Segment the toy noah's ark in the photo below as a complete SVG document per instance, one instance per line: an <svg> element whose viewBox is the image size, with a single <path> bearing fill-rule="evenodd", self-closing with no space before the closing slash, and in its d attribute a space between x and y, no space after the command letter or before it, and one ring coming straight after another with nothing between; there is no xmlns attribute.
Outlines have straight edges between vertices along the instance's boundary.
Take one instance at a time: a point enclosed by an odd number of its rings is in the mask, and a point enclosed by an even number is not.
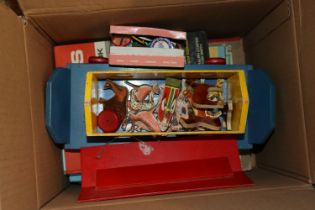
<svg viewBox="0 0 315 210"><path fill-rule="evenodd" d="M78 149L82 147L98 145L107 141L109 137L115 137L117 141L127 141L134 137L140 138L147 136L157 136L170 137L190 135L207 136L229 135L238 136L240 149L251 149L252 145L263 143L274 127L274 88L270 80L263 71L253 70L251 66L245 65L188 65L182 70L140 69L111 67L107 65L71 64L67 70L63 69L56 69L48 82L46 97L46 123L51 135L56 143L64 144L66 149Z"/></svg>

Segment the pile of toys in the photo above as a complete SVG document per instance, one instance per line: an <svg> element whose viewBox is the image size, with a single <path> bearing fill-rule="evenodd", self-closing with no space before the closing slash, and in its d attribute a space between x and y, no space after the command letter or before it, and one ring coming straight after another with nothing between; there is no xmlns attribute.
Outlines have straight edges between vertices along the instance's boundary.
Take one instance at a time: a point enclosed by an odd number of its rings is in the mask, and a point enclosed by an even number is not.
<svg viewBox="0 0 315 210"><path fill-rule="evenodd" d="M201 81L192 79L191 80L171 78L166 78L166 80L153 80L144 82L140 80L115 82L108 79L99 81L99 106L95 107L94 112L98 117L98 126L102 132L163 132L182 131L205 130L231 130L231 122L233 106L232 101L228 99L228 94L227 83L225 79L210 79ZM114 96L107 94L107 89L111 89L114 93Z"/></svg>

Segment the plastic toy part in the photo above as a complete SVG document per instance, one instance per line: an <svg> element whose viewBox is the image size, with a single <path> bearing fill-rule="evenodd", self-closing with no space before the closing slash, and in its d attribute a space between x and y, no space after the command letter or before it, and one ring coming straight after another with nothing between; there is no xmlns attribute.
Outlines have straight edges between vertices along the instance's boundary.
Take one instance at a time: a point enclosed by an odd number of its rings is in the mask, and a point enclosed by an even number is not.
<svg viewBox="0 0 315 210"><path fill-rule="evenodd" d="M242 172L238 152L236 141L232 139L201 141L186 138L185 141L178 141L142 142L81 148L82 177L82 188L79 197L79 202L104 200L171 193L225 188L232 187L242 187L254 185L250 179Z"/></svg>
<svg viewBox="0 0 315 210"><path fill-rule="evenodd" d="M104 89L111 89L114 93L115 95L111 98L107 100L102 98L98 100L103 106L103 111L98 118L98 124L103 131L105 132L116 131L124 119L126 115L126 107L127 93L128 91L126 87L122 86L120 86L110 80L106 80L105 84ZM107 129L106 126L110 126Z"/></svg>
<svg viewBox="0 0 315 210"><path fill-rule="evenodd" d="M248 132L246 132L245 137L247 137L250 144L263 144L267 140L269 136L272 132L276 125L275 124L276 106L275 108L276 101L275 88L271 80L265 72L255 70L247 73L248 77L247 81L249 89L250 100L247 128Z"/></svg>
<svg viewBox="0 0 315 210"><path fill-rule="evenodd" d="M80 155L80 151L78 150L69 150L63 149L62 152L62 156L64 173L68 175L81 174L81 166Z"/></svg>
<svg viewBox="0 0 315 210"><path fill-rule="evenodd" d="M215 64L219 65L223 65L226 64L226 60L225 58L221 58L217 57L218 58L209 58L205 60L205 64L211 64L215 65Z"/></svg>
<svg viewBox="0 0 315 210"><path fill-rule="evenodd" d="M98 63L99 64L108 64L108 58L103 57L99 56L90 56L88 62L94 64Z"/></svg>
<svg viewBox="0 0 315 210"><path fill-rule="evenodd" d="M97 123L101 130L106 133L111 132L116 132L120 125L119 118L118 114L114 111L110 109L105 109L98 115L97 119Z"/></svg>
<svg viewBox="0 0 315 210"><path fill-rule="evenodd" d="M128 46L131 42L131 38L129 36L113 35L112 39L112 43L116 46Z"/></svg>
<svg viewBox="0 0 315 210"><path fill-rule="evenodd" d="M46 89L46 99L45 120L46 126L51 136L57 144L66 144L70 142L70 112L69 112L71 97L70 87L71 85L71 72L66 69L60 68L56 69L47 82Z"/></svg>

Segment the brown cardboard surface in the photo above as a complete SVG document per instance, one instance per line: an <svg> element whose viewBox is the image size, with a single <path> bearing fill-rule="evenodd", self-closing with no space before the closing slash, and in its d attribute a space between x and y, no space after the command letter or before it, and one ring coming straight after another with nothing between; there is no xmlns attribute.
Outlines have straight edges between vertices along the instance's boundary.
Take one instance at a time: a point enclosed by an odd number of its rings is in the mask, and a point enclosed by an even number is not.
<svg viewBox="0 0 315 210"><path fill-rule="evenodd" d="M289 178L270 172L259 169L247 174L255 181L256 186L248 188L228 189L223 190L203 191L188 193L180 193L156 196L151 196L126 199L122 199L98 202L80 203L77 202L77 197L80 190L79 185L73 185L66 190L43 208L43 210L79 209L81 210L116 209L200 209L280 209L278 208L269 208L273 205L284 208L291 206L286 203L282 203L286 196L293 192L303 191L303 197L305 193L308 199L315 194L315 191L310 192L311 190L310 186L293 179ZM295 208L303 199L299 201L302 197L298 195L299 199L296 198L291 201ZM290 197L294 197L292 194ZM309 207L305 209L311 209Z"/></svg>
<svg viewBox="0 0 315 210"><path fill-rule="evenodd" d="M82 206L61 208L49 208L56 210L74 209L83 210L114 210L123 209L134 210L153 209L192 210L214 209L227 210L231 209L250 210L264 210L268 209L273 210L294 210L298 209L303 210L313 210L315 203L314 199L315 191L309 186L303 186L305 187L290 188L255 191L247 191L234 193L207 195L190 195L182 197L172 198L157 198L142 202L118 203L114 205L98 204L94 204L94 206L86 207Z"/></svg>
<svg viewBox="0 0 315 210"><path fill-rule="evenodd" d="M284 22L278 21L280 24L277 29L270 31L259 43L247 43L246 53L248 57L248 61L253 64L257 68L262 68L268 73L274 82L276 87L277 104L276 113L276 128L268 143L258 155L258 165L274 169L303 180L308 182L309 176L309 171L308 152L306 140L303 107L302 103L301 85L296 46L296 42L294 34L294 19L292 18ZM258 27L244 39L253 40L251 36L259 33L264 34L264 23L260 23L262 27ZM273 21L282 20L276 15Z"/></svg>
<svg viewBox="0 0 315 210"><path fill-rule="evenodd" d="M1 1L5 2L6 5L13 10L16 14L21 15L23 14L21 8L20 10L20 6L17 0L0 0L1 3Z"/></svg>
<svg viewBox="0 0 315 210"><path fill-rule="evenodd" d="M0 111L0 181L1 209L4 210L32 210L37 209L37 204L35 179L34 160L32 138L32 131L29 94L29 84L27 79L27 75L23 31L23 24L21 20L17 18L13 12L0 3L0 83L1 96Z"/></svg>
<svg viewBox="0 0 315 210"><path fill-rule="evenodd" d="M245 53L243 47L243 41L242 39L238 42L234 42L230 43L232 47L233 51L233 64L244 64L246 63L245 58Z"/></svg>
<svg viewBox="0 0 315 210"><path fill-rule="evenodd" d="M312 183L315 183L315 119L315 113L314 106L315 108L314 85L315 78L314 63L315 41L314 37L315 33L315 18L314 13L315 9L315 5L313 1L300 0L300 25L298 25L298 34L300 34L299 46L300 56L301 78L303 97L304 113L305 115L306 129L308 140L310 158L311 172L311 179Z"/></svg>
<svg viewBox="0 0 315 210"><path fill-rule="evenodd" d="M67 1L49 0L42 1L38 0L18 0L25 14L30 15L28 14L51 13L61 12L78 11L91 11L117 9L117 8L122 9L136 8L155 7L166 6L181 5L202 4L206 4L210 3L213 4L224 3L243 2L248 3L250 2L259 4L262 6L267 5L272 7L276 5L281 0L217 0L198 0L194 1L190 0L174 0L170 1L166 0L153 0L149 1L141 0L126 0L122 1L110 0L105 1L99 0L93 0L89 1L81 0L65 0Z"/></svg>
<svg viewBox="0 0 315 210"><path fill-rule="evenodd" d="M291 16L291 9L290 5L288 1L284 1L277 7L267 16L257 25L255 27L253 31L252 29L247 37L246 35L246 46L250 45L250 46L254 45L265 38L267 36L275 30L283 23L288 20Z"/></svg>
<svg viewBox="0 0 315 210"><path fill-rule="evenodd" d="M247 32L265 16L279 1L271 0L273 1L249 1L239 0L237 1L222 1L216 2L208 1L207 3L197 4L192 1L188 4L179 4L163 5L164 0L160 2L161 6L155 6L139 7L128 5L128 0L124 5L126 7L119 7L114 2L112 9L110 4L106 1L106 7L102 4L97 4L99 9L95 11L90 10L89 7L77 10L80 6L79 2L75 3L76 7L72 7L77 11L65 12L60 8L54 13L49 14L35 13L26 15L50 36L54 41L59 42L78 40L103 39L109 35L109 24L126 25L134 25L147 26L168 28L193 31L194 30L204 30L214 37L222 35L228 36L243 35ZM142 1L146 3L151 1ZM56 3L57 7L61 5Z"/></svg>
<svg viewBox="0 0 315 210"><path fill-rule="evenodd" d="M52 44L44 38L29 24L25 26L26 48L28 63L28 70L30 85L31 112L33 124L34 124L33 128L35 159L36 173L37 185L38 205L41 206L62 190L66 183L66 177L63 175L60 150L51 140L45 126L44 108L45 96L45 89L46 83L53 69L53 51Z"/></svg>
<svg viewBox="0 0 315 210"><path fill-rule="evenodd" d="M301 42L300 44L301 38L301 13L302 15L301 9L301 5L300 0L292 0L292 9L295 21L295 25L297 30L296 29L296 33L298 48L299 54L300 56L300 50Z"/></svg>

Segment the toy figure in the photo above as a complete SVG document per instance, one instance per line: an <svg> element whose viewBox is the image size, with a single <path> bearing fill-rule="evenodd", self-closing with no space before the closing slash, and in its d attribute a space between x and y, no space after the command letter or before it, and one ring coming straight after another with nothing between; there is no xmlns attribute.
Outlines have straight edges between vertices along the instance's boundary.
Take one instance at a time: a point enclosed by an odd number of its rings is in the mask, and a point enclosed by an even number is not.
<svg viewBox="0 0 315 210"><path fill-rule="evenodd" d="M129 114L129 119L137 126L141 129L143 129L147 131L158 132L160 132L159 122L157 120L154 116L153 114L153 110L149 111L141 111L136 114Z"/></svg>
<svg viewBox="0 0 315 210"><path fill-rule="evenodd" d="M197 108L206 109L220 108L224 108L224 100L222 97L222 91L223 91L221 87L213 86L206 84L193 84L194 93L193 94L193 99L192 97L193 102L192 105Z"/></svg>
<svg viewBox="0 0 315 210"><path fill-rule="evenodd" d="M157 110L158 112L158 119L161 131L165 131L169 128L171 120L175 111L176 105L176 100L180 92L181 82L182 81L177 79L171 78L166 78L166 81L163 95L161 96L159 106Z"/></svg>
<svg viewBox="0 0 315 210"><path fill-rule="evenodd" d="M180 123L179 122L181 118L186 119L190 118L189 117L188 112L188 108L191 106L189 101L187 97L181 92L178 97L176 101L175 116L174 120L172 121L171 130L172 131L176 131L181 130L182 127Z"/></svg>
<svg viewBox="0 0 315 210"><path fill-rule="evenodd" d="M131 83L127 81L124 82L135 89L131 89L130 96L130 102L128 102L128 107L133 111L146 111L150 110L154 108L154 97L153 99L154 94L158 94L160 93L160 89L158 85L156 84L152 86L150 85L142 85L138 86Z"/></svg>
<svg viewBox="0 0 315 210"><path fill-rule="evenodd" d="M189 111L189 118L187 119L181 118L180 121L181 125L185 128L194 130L202 128L208 130L215 130L217 131L221 129L221 123L220 119L216 118L213 119L207 116L203 117L196 116L191 108Z"/></svg>
<svg viewBox="0 0 315 210"><path fill-rule="evenodd" d="M114 96L108 100L106 100L102 98L99 99L99 104L100 102L103 106L103 111L98 115L98 126L105 132L113 132L117 130L124 119L125 119L127 110L126 109L126 104L128 91L126 87L122 86L120 86L110 80L106 80L106 82L104 86L104 90L109 89L110 89L114 92ZM114 123L119 125L117 126L112 126L112 129L108 130L108 126L110 123ZM115 119L115 115L117 115L117 120L115 121L108 121L108 119ZM99 124L100 123L101 123L102 122L107 124ZM104 119L105 120L100 120L100 119Z"/></svg>
<svg viewBox="0 0 315 210"><path fill-rule="evenodd" d="M195 95L196 98L196 92L192 92L199 88L197 87L203 87L201 88L207 87L207 92L209 88L209 90L214 91L221 93L220 87L212 87L206 84L201 84L197 83L193 80L186 80L186 89L182 93L188 102L187 104L188 108L187 115L184 117L180 117L179 121L183 128L192 130L195 129L217 130L221 130L221 121L219 118L223 113L218 109L197 108L196 106L193 106L194 102L193 99ZM223 100L220 94L218 94L218 99ZM221 85L222 81L217 82L217 84ZM181 110L175 110L178 112ZM201 94L201 90L199 94Z"/></svg>

